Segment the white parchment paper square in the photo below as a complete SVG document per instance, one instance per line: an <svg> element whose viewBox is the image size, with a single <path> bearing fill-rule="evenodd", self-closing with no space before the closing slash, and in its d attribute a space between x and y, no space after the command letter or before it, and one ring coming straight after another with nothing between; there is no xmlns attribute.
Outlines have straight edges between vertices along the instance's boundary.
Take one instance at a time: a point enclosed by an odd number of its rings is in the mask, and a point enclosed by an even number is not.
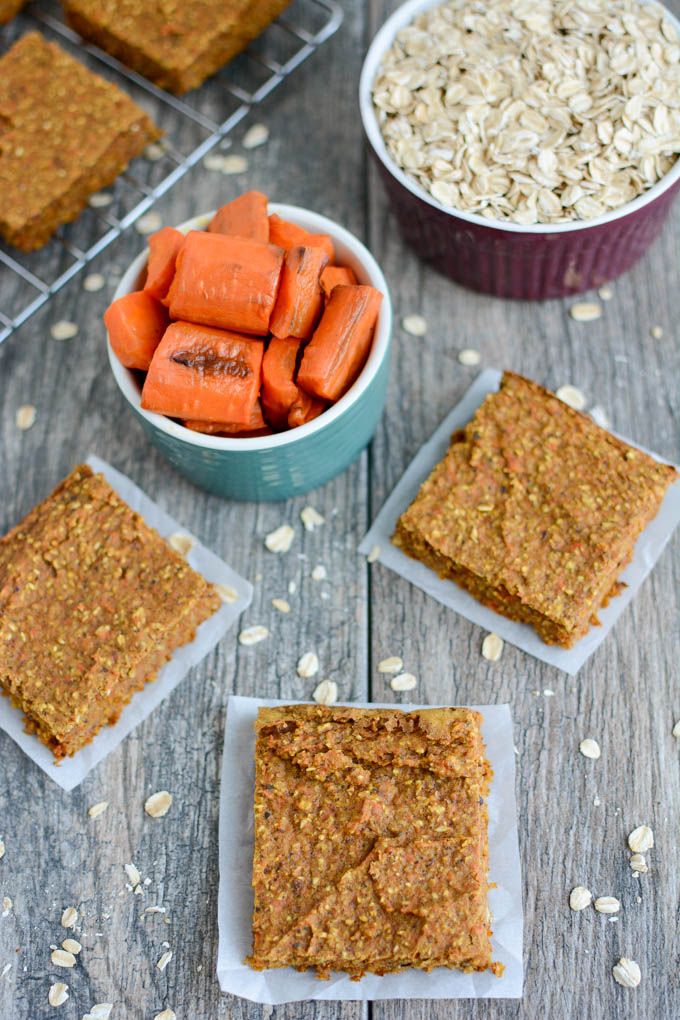
<svg viewBox="0 0 680 1020"><path fill-rule="evenodd" d="M224 603L216 613L201 624L193 642L177 649L171 659L162 669L155 680L134 695L115 725L102 729L92 742L73 756L55 765L54 756L36 737L24 732L24 715L11 705L8 698L0 696L0 728L7 732L34 762L65 790L71 790L171 693L188 671L205 657L250 603L253 590L250 584L213 553L197 541L188 556L188 563L210 582L227 584L238 592L238 599L232 604ZM101 473L122 499L165 538L176 532L192 534L159 507L125 476L97 457L91 456L86 460L93 471Z"/></svg>
<svg viewBox="0 0 680 1020"><path fill-rule="evenodd" d="M442 579L428 567L408 556L391 542L398 518L416 496L421 485L447 451L452 433L466 425L489 393L498 390L501 378L500 371L489 369L481 373L463 397L419 451L386 501L359 547L360 552L367 554L377 545L380 550L378 558L380 562L437 600L488 631L498 633L505 641L574 676L605 638L636 593L658 559L680 519L680 481L670 486L657 515L638 538L632 560L619 577L628 586L604 608L597 612L602 625L593 627L571 650L545 644L531 626L510 620L484 606L452 581ZM659 460L655 453L638 447ZM625 438L632 447L638 445Z"/></svg>
<svg viewBox="0 0 680 1020"><path fill-rule="evenodd" d="M515 796L515 764L511 713L508 705L474 706L484 715L483 735L494 774L488 801L489 823L490 880L498 885L489 892L489 904L493 917L493 958L507 967L500 979L489 972L471 974L440 968L428 973L414 969L383 976L367 975L357 982L342 974L333 974L329 981L319 981L312 972L299 972L292 968L253 971L243 961L251 951L254 765L255 737L253 728L259 707L292 704L300 702L230 696L227 711L220 797L219 842L220 876L218 902L219 938L217 972L221 990L261 1003L274 1005L303 1000L340 1000L486 998L520 998L522 993L523 973L522 951L523 933L522 891ZM356 708L402 708L407 711L436 706L353 703Z"/></svg>

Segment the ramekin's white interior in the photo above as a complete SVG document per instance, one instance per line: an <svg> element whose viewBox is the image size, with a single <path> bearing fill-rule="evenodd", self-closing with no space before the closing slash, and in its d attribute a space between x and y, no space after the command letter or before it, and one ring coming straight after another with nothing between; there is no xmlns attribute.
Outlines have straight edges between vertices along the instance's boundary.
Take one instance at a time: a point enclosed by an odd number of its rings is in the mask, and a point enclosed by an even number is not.
<svg viewBox="0 0 680 1020"><path fill-rule="evenodd" d="M397 32L408 25L422 12L432 7L441 5L444 0L408 0L387 19L372 41L362 67L359 95L361 119L369 142L383 165L402 186L427 204L453 217L488 228L527 234L550 234L567 233L607 224L642 208L657 198L680 179L680 158L678 158L669 172L658 182L637 198L599 217L588 220L577 220L559 224L537 224L525 225L498 219L489 219L477 214L442 205L400 168L389 154L381 133L372 98L372 86L385 53L391 45ZM667 15L680 32L680 21L664 6Z"/></svg>
<svg viewBox="0 0 680 1020"><path fill-rule="evenodd" d="M124 396L137 412L157 428L169 435L196 446L216 450L260 450L271 449L298 441L329 426L360 398L376 375L387 354L392 328L392 306L386 280L376 261L363 244L347 230L324 216L298 207L270 202L269 211L295 223L309 232L329 234L333 240L338 261L354 270L359 282L373 286L384 295L369 356L362 372L346 394L318 417L297 428L270 436L239 438L228 438L195 432L158 413L147 411L141 407L141 392L133 372L123 366L114 353L107 335L108 357L115 379ZM123 276L114 295L114 300L138 288L147 257L146 250L135 258ZM180 224L177 229L187 232L193 229L203 229L214 213L208 212Z"/></svg>

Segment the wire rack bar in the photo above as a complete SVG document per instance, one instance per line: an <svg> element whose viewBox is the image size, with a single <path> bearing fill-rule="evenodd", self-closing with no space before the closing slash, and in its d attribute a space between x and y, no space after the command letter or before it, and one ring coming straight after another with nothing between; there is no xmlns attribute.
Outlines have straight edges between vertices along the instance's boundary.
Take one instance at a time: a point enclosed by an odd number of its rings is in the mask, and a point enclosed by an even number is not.
<svg viewBox="0 0 680 1020"><path fill-rule="evenodd" d="M152 186L144 183L133 170L128 169L119 177L138 199L130 210L119 216L106 207L91 209L92 219L100 225L103 232L93 243L82 247L68 236L69 227L61 228L45 248L49 262L57 262L53 254L60 250L74 261L51 279L22 264L16 256L0 248L0 283L5 273L11 273L29 293L20 310L12 315L0 307L0 344L4 341L128 229L216 146L226 147L231 132L239 124L327 40L337 31L344 17L338 0L306 0L306 6L315 11L315 20L323 19L316 31L291 18L290 9L273 24L276 28L301 45L282 63L262 52L260 41L256 40L246 52L248 63L268 72L268 77L251 91L220 76L219 89L238 104L221 122L192 107L188 102L162 90L97 47L85 42L59 18L38 7L28 9L30 17L116 75L143 91L176 116L175 129L186 119L207 134L186 156L167 140L163 146L163 155L173 166L161 180ZM173 126L168 126L167 136L172 136Z"/></svg>

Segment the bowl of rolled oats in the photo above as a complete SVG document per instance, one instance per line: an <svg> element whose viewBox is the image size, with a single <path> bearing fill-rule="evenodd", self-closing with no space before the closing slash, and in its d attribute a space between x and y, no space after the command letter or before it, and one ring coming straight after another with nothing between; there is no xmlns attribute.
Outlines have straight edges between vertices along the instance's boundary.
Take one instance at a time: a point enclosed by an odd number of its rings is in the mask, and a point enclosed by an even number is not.
<svg viewBox="0 0 680 1020"><path fill-rule="evenodd" d="M642 0L424 0L409 0L387 20L369 48L360 79L360 106L365 132L405 239L418 254L456 282L473 289L503 297L531 299L556 298L601 286L631 268L659 234L680 184L680 24L662 5Z"/></svg>

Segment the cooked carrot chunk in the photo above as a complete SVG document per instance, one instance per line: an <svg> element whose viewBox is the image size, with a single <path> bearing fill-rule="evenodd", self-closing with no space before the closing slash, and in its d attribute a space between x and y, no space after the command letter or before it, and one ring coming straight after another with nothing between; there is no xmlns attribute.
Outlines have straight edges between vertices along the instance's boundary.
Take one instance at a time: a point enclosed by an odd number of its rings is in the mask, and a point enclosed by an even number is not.
<svg viewBox="0 0 680 1020"><path fill-rule="evenodd" d="M287 250L295 246L304 245L310 247L322 247L328 255L330 261L334 260L335 253L332 241L329 235L310 233L292 222L284 220L275 214L271 214L269 218L269 240L271 244L277 245Z"/></svg>
<svg viewBox="0 0 680 1020"><path fill-rule="evenodd" d="M266 335L277 295L284 256L282 249L250 239L192 230L186 237L177 259L175 276L168 295L171 318L183 320L254 335Z"/></svg>
<svg viewBox="0 0 680 1020"><path fill-rule="evenodd" d="M142 392L142 408L183 419L249 425L259 393L264 342L229 332L185 322L177 322L169 326L153 357Z"/></svg>
<svg viewBox="0 0 680 1020"><path fill-rule="evenodd" d="M295 246L287 251L283 268L278 296L270 322L270 330L276 337L285 338L290 336L307 339L311 336L324 304L319 280L321 272L328 262L328 256L322 248Z"/></svg>
<svg viewBox="0 0 680 1020"><path fill-rule="evenodd" d="M182 423L191 430L207 434L233 434L261 432L268 427L263 415L261 402L257 400L254 405L249 421L245 424L232 422L207 422L196 420L186 420Z"/></svg>
<svg viewBox="0 0 680 1020"><path fill-rule="evenodd" d="M358 281L352 269L348 267L329 265L322 271L320 279L321 288L327 300L329 298L334 287L338 285L356 285Z"/></svg>
<svg viewBox="0 0 680 1020"><path fill-rule="evenodd" d="M270 341L264 356L262 366L262 384L261 399L266 418L275 428L282 429L286 427L290 408L298 398L300 392L294 380L301 341L295 338L278 338L274 337Z"/></svg>
<svg viewBox="0 0 680 1020"><path fill-rule="evenodd" d="M242 195L218 209L207 227L208 231L251 239L264 243L269 243L268 197L262 193L253 190Z"/></svg>
<svg viewBox="0 0 680 1020"><path fill-rule="evenodd" d="M291 407L289 412L287 422L290 429L295 428L307 423L317 417L326 409L327 405L325 401L317 399L299 390L298 397Z"/></svg>
<svg viewBox="0 0 680 1020"><path fill-rule="evenodd" d="M305 349L298 375L298 385L311 394L326 400L335 401L349 388L363 366L369 351L383 294L372 287L363 285L339 285L334 288L329 301L312 339Z"/></svg>
<svg viewBox="0 0 680 1020"><path fill-rule="evenodd" d="M104 318L112 348L120 361L127 368L147 370L154 354L168 325L167 311L155 298L145 291L138 291L127 294L113 302L106 310Z"/></svg>
<svg viewBox="0 0 680 1020"><path fill-rule="evenodd" d="M168 226L152 234L148 239L149 251L146 281L144 285L144 290L160 301L165 299L173 279L175 271L176 257L184 241L184 236L180 231Z"/></svg>

